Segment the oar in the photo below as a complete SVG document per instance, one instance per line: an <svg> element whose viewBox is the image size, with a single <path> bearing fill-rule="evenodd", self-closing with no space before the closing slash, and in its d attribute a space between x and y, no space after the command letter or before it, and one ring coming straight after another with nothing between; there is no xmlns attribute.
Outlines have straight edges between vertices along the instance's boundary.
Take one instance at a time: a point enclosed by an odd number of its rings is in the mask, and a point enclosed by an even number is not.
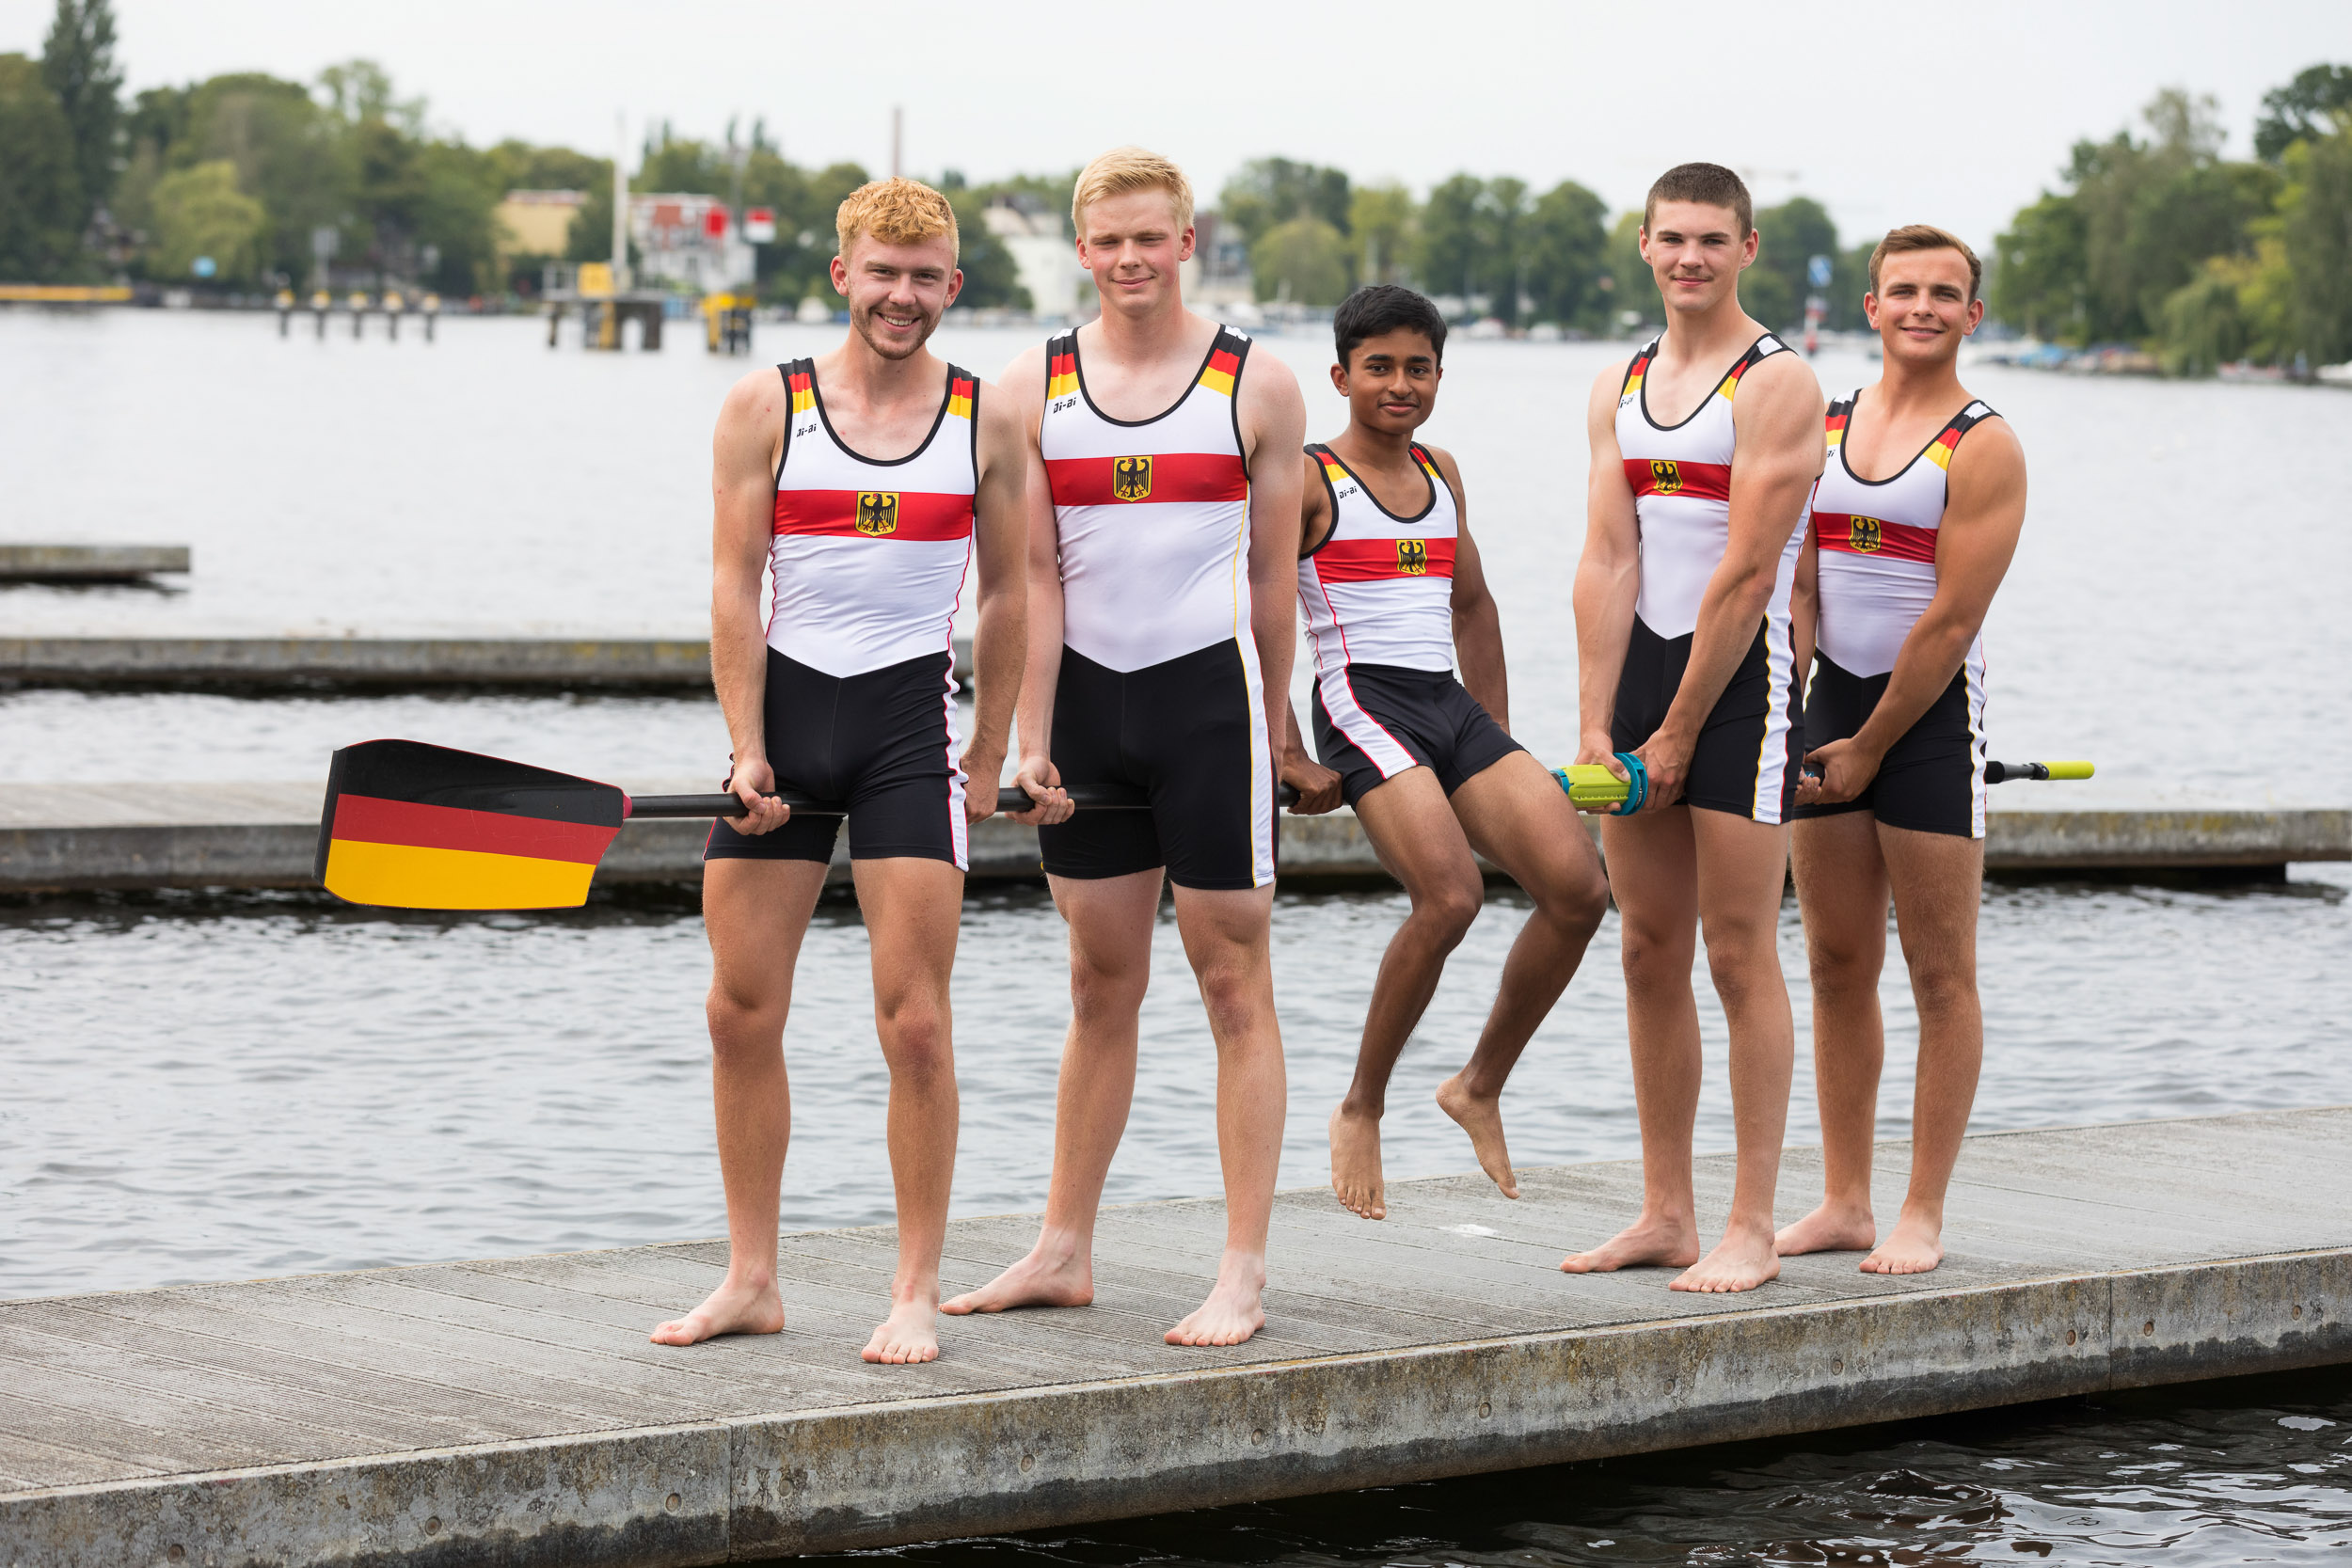
<svg viewBox="0 0 2352 1568"><path fill-rule="evenodd" d="M2040 781L2074 781L2090 779L2094 773L2094 765L2088 761L2006 763L1992 761L1984 765L1987 784L2024 780Z"/></svg>
<svg viewBox="0 0 2352 1568"><path fill-rule="evenodd" d="M329 892L356 905L445 910L512 910L576 907L585 902L594 871L626 819L740 817L748 810L732 792L632 798L613 785L506 760L408 740L388 739L357 744L333 753L314 872ZM1072 800L1085 809L1139 809L1148 803L1140 797L1075 792ZM782 792L776 797L799 814L846 815L844 804ZM1034 802L1023 790L1009 786L997 794L998 812L1026 811ZM1296 797L1282 785L1277 800L1286 804Z"/></svg>

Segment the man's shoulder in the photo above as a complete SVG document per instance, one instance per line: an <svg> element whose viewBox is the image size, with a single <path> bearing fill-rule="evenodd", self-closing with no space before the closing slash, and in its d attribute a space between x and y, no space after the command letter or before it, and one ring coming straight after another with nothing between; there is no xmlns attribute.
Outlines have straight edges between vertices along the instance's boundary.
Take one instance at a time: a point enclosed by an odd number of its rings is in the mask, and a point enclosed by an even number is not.
<svg viewBox="0 0 2352 1568"><path fill-rule="evenodd" d="M1736 405L1754 392L1769 400L1793 399L1821 401L1822 393L1817 374L1803 356L1782 343L1776 335L1767 333L1766 352L1740 374Z"/></svg>
<svg viewBox="0 0 2352 1568"><path fill-rule="evenodd" d="M781 366L771 365L746 372L732 385L722 403L722 420L781 423L788 411L788 392Z"/></svg>

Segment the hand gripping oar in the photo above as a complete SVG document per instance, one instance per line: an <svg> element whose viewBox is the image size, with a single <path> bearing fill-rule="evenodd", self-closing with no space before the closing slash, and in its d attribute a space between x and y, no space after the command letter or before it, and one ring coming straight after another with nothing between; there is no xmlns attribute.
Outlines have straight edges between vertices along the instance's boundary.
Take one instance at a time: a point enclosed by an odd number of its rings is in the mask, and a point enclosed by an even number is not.
<svg viewBox="0 0 2352 1568"><path fill-rule="evenodd" d="M1621 779L1604 765L1574 765L1550 770L1574 805L1581 809L1613 805L1614 809L1606 815L1629 815L1640 810L1647 796L1646 768L1641 758L1629 752L1618 752L1615 757L1627 769L1629 777Z"/></svg>
<svg viewBox="0 0 2352 1568"><path fill-rule="evenodd" d="M314 872L329 892L357 905L442 910L511 910L578 907L585 902L594 871L626 819L742 816L748 810L732 792L632 798L613 785L490 756L398 738L343 747L332 756ZM1136 809L1148 803L1139 797L1077 793L1071 798L1082 809ZM797 814L845 815L847 806L781 791L777 797ZM1034 803L1025 792L1008 786L997 793L998 812L1025 811ZM1277 799L1286 803L1296 796L1284 785Z"/></svg>

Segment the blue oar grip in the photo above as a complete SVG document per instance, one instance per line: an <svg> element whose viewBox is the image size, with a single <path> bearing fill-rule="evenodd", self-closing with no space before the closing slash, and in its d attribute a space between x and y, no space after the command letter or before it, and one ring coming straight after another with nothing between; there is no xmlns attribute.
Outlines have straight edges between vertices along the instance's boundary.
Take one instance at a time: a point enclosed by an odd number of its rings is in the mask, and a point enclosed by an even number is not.
<svg viewBox="0 0 2352 1568"><path fill-rule="evenodd" d="M1641 758L1630 752L1620 752L1615 754L1618 761L1626 768L1628 774L1629 793L1626 800L1610 814L1620 816L1631 815L1639 811L1646 800L1647 789L1646 768Z"/></svg>

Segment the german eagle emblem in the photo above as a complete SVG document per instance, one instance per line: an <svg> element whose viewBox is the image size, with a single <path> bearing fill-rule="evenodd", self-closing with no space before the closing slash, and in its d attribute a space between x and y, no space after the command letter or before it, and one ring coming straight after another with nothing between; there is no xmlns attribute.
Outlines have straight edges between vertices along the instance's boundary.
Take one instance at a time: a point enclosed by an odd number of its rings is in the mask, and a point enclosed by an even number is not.
<svg viewBox="0 0 2352 1568"><path fill-rule="evenodd" d="M1135 501L1148 499L1152 489L1153 458L1148 454L1116 458L1113 467L1113 495L1120 501Z"/></svg>
<svg viewBox="0 0 2352 1568"><path fill-rule="evenodd" d="M1678 492L1684 485L1677 463L1672 460L1654 459L1649 462L1653 494L1669 495Z"/></svg>
<svg viewBox="0 0 2352 1568"><path fill-rule="evenodd" d="M1412 538L1399 538L1397 542L1397 563L1400 573L1413 576L1426 575L1428 568L1428 552L1425 541Z"/></svg>
<svg viewBox="0 0 2352 1568"><path fill-rule="evenodd" d="M854 526L860 533L874 537L884 536L895 532L898 523L899 492L860 492L857 498Z"/></svg>
<svg viewBox="0 0 2352 1568"><path fill-rule="evenodd" d="M1881 520L1866 516L1854 515L1850 517L1849 546L1851 550L1862 553L1873 553L1881 549L1883 542L1883 525Z"/></svg>

